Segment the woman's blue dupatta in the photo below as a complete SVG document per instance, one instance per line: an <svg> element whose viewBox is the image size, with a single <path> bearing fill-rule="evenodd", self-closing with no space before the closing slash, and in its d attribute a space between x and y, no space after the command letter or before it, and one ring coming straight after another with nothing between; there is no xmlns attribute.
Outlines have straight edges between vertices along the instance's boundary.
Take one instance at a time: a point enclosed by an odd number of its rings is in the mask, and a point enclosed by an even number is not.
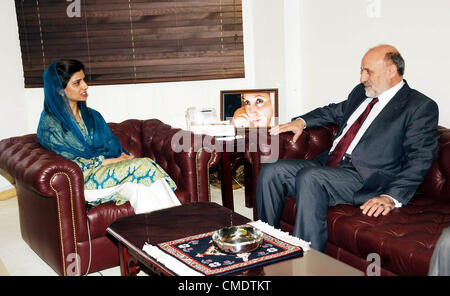
<svg viewBox="0 0 450 296"><path fill-rule="evenodd" d="M37 132L38 141L44 147L68 158L82 157L88 159L103 155L106 158L112 158L119 157L123 151L120 141L111 131L101 114L93 109L87 107L85 102L79 102L80 111L84 123L87 129L87 133L86 138L82 133L75 118L64 90L56 69L56 65L58 61L54 61L44 72L44 109L41 114Z"/></svg>

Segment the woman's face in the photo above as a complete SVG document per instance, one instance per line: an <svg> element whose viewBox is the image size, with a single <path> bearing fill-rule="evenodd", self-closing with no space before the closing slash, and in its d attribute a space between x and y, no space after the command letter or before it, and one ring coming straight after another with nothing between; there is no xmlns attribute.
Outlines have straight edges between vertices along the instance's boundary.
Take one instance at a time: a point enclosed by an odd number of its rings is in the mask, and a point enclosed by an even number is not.
<svg viewBox="0 0 450 296"><path fill-rule="evenodd" d="M270 125L273 115L273 109L272 104L269 93L243 93L242 105L246 112L251 127L266 127Z"/></svg>
<svg viewBox="0 0 450 296"><path fill-rule="evenodd" d="M88 87L87 83L84 81L85 75L83 70L80 70L80 71L73 74L66 86L65 91L67 97L70 103L74 103L87 100L88 95L87 91Z"/></svg>

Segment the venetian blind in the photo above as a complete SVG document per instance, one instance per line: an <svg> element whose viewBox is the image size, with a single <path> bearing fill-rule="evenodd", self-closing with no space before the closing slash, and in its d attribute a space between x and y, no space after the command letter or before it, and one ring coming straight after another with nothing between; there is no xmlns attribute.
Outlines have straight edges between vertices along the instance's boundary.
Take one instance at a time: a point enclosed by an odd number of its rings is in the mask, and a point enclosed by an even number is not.
<svg viewBox="0 0 450 296"><path fill-rule="evenodd" d="M72 58L80 60L85 64L87 81L91 84L114 84L234 78L245 77L242 20L242 0L57 0L15 0L25 82L25 87L41 87L43 70L55 60L62 58Z"/></svg>

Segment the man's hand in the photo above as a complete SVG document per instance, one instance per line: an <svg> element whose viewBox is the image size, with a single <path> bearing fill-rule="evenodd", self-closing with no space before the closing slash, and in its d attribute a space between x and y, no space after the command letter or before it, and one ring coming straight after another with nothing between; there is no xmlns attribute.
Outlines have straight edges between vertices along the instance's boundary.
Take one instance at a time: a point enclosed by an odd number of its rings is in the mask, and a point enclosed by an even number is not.
<svg viewBox="0 0 450 296"><path fill-rule="evenodd" d="M283 124L276 126L275 126L269 130L271 131L269 131L271 135L277 135L280 133L287 132L289 131L294 133L293 139L293 142L296 142L302 133L306 124L304 120L300 118L299 119Z"/></svg>
<svg viewBox="0 0 450 296"><path fill-rule="evenodd" d="M378 196L371 199L367 201L362 205L361 204L360 209L362 209L362 213L366 215L371 216L377 217L381 214L384 216L388 214L389 212L395 208L395 204L393 200L388 196L384 196L382 195L383 196Z"/></svg>

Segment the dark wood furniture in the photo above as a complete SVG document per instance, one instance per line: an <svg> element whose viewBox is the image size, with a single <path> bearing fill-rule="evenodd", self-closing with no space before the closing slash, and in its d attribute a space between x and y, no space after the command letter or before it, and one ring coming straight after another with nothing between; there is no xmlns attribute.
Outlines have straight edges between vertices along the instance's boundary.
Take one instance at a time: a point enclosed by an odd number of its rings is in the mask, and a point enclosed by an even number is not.
<svg viewBox="0 0 450 296"><path fill-rule="evenodd" d="M185 204L175 207L153 212L148 214L142 214L120 218L113 222L107 229L107 233L118 241L121 271L121 275L136 275L142 267L153 273L164 275L176 275L147 254L142 248L146 242L152 245L193 235L213 231L228 226L245 224L250 220L216 203L198 202ZM362 275L363 273L322 253L310 249L303 256L252 269L238 273L240 275Z"/></svg>
<svg viewBox="0 0 450 296"><path fill-rule="evenodd" d="M240 165L244 165L244 172L245 184L243 184L245 188L245 205L250 208L253 207L252 198L252 187L251 166L245 157L246 146L246 134L249 134L244 130L238 131L238 133L236 138L228 140L222 140L216 139L222 149L222 157L219 163L219 176L221 183L222 204L229 209L234 210L233 183L233 176Z"/></svg>

